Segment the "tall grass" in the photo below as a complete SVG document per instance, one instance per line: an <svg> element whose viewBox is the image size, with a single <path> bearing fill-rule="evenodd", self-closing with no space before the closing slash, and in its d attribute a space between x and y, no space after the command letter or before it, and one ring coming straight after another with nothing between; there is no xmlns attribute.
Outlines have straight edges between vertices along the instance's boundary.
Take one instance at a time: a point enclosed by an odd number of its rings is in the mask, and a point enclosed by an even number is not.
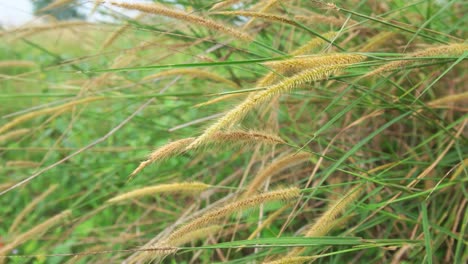
<svg viewBox="0 0 468 264"><path fill-rule="evenodd" d="M340 1L333 3L318 1L195 1L139 1L96 1L89 14L99 13L103 22L65 21L38 22L0 31L0 73L0 263L292 263L467 263L466 233L468 229L467 162L467 53L464 1ZM59 0L45 7L44 11L84 4L80 1Z"/></svg>

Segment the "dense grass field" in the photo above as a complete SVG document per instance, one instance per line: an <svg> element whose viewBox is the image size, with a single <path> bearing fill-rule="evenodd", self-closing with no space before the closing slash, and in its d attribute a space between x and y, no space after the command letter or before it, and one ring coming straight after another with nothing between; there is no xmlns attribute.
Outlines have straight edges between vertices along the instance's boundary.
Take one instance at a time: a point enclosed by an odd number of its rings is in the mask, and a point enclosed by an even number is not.
<svg viewBox="0 0 468 264"><path fill-rule="evenodd" d="M348 0L332 2L297 0L155 1L138 2L122 0L99 2L84 12L100 14L97 21L57 21L47 16L23 27L2 29L0 38L0 263L468 263L468 137L467 16L467 1L400 1ZM48 8L61 9L85 2L58 0Z"/></svg>

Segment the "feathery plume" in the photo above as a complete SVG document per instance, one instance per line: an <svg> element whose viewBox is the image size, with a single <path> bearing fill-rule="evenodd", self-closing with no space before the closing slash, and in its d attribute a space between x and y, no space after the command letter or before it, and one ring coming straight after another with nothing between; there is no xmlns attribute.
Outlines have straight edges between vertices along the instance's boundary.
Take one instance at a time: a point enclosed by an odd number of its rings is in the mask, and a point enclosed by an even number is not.
<svg viewBox="0 0 468 264"><path fill-rule="evenodd" d="M263 262L263 264L302 264L308 261L314 260L317 257L311 256L296 256L294 257L284 257L277 260L271 261Z"/></svg>
<svg viewBox="0 0 468 264"><path fill-rule="evenodd" d="M327 15L316 14L313 14L309 15L296 15L294 18L299 21L306 23L310 23L314 24L314 25L318 23L323 24L332 25L336 27L342 27L346 21L347 19L348 18L341 18L333 16ZM351 19L347 21L349 22L347 23L353 24L358 23L354 20Z"/></svg>
<svg viewBox="0 0 468 264"><path fill-rule="evenodd" d="M163 184L157 185L143 188L131 191L117 196L107 201L109 203L114 203L136 198L144 196L157 194L160 193L173 193L175 192L184 194L201 192L212 186L199 182L179 182L181 183Z"/></svg>
<svg viewBox="0 0 468 264"><path fill-rule="evenodd" d="M189 23L195 24L235 37L247 41L251 41L252 39L248 34L244 33L233 28L228 27L220 23L210 19L198 16L181 11L172 9L156 4L127 3L111 2L111 4L122 8L133 10L137 10L142 12L161 15L173 18L178 20L185 21Z"/></svg>
<svg viewBox="0 0 468 264"><path fill-rule="evenodd" d="M298 188L289 188L285 189L277 190L260 194L231 202L220 208L212 210L182 226L171 234L166 240L170 245L170 241L184 237L188 233L214 222L222 218L237 212L251 208L257 207L265 203L276 201L290 201L299 197L300 191Z"/></svg>
<svg viewBox="0 0 468 264"><path fill-rule="evenodd" d="M271 21L283 23L295 26L299 25L295 21L283 16L272 14L259 12L249 11L224 11L222 12L213 12L210 14L219 15L223 15L242 16L260 18Z"/></svg>
<svg viewBox="0 0 468 264"><path fill-rule="evenodd" d="M361 55L336 53L334 54L329 54L313 56L301 57L277 61L270 61L263 64L271 68L281 74L288 75L302 71L304 69L308 69L320 66L328 65L343 64L349 64L357 62L364 60L365 57Z"/></svg>
<svg viewBox="0 0 468 264"><path fill-rule="evenodd" d="M144 261L160 257L163 257L177 252L176 244L186 241L187 237L191 237L206 226L214 223L234 213L248 209L257 207L262 204L277 201L290 201L299 197L300 191L298 188L289 188L280 190L272 191L260 194L247 198L231 202L217 209L213 209L194 219L183 225L177 229L166 238L152 245L148 245L144 248L149 249L159 249L156 251L149 251L137 257L139 261Z"/></svg>
<svg viewBox="0 0 468 264"><path fill-rule="evenodd" d="M19 137L28 133L32 130L30 129L18 129L9 132L2 135L0 135L0 143L12 139Z"/></svg>
<svg viewBox="0 0 468 264"><path fill-rule="evenodd" d="M401 68L413 63L414 61L407 58L416 58L429 57L441 55L459 55L468 50L468 44L451 44L449 45L444 45L430 48L412 53L405 57L407 60L397 61L393 61L389 63L385 64L366 74L362 78L368 77L383 73L389 71Z"/></svg>
<svg viewBox="0 0 468 264"><path fill-rule="evenodd" d="M210 140L204 143L212 145L229 143L230 144L262 143L267 144L285 144L284 140L277 136L265 133L253 131L232 131L230 132L218 132L213 134ZM157 149L151 153L146 161L141 162L139 166L131 173L130 178L131 179L143 169L152 163L163 160L181 154L186 151L186 147L195 141L196 137L188 137L190 138L181 139L165 145Z"/></svg>
<svg viewBox="0 0 468 264"><path fill-rule="evenodd" d="M170 246L174 247L178 246L203 238L207 237L207 236L216 234L218 232L223 229L223 227L219 225L212 225L207 227L206 227L195 230L184 235L184 236L177 239L174 239L170 241Z"/></svg>
<svg viewBox="0 0 468 264"><path fill-rule="evenodd" d="M440 98L434 100L427 103L428 106L433 107L440 107L445 105L448 103L453 103L461 101L464 102L468 101L468 92L464 92L459 94L450 95Z"/></svg>
<svg viewBox="0 0 468 264"><path fill-rule="evenodd" d="M258 3L251 8L253 10L259 9L258 13L262 13L267 11L276 4L280 0L270 0L265 3L263 2L265 1L259 1L259 3ZM243 25L242 29L244 30L248 28L253 22L255 19L255 17L253 17ZM260 6L262 8L257 8Z"/></svg>
<svg viewBox="0 0 468 264"><path fill-rule="evenodd" d="M316 37L314 38L313 38L309 41L292 52L291 55L296 56L303 55L308 53L312 50L324 44L329 43L327 42L321 38L317 37ZM326 33L322 35L325 39L332 40L337 36L338 32L331 31Z"/></svg>
<svg viewBox="0 0 468 264"><path fill-rule="evenodd" d="M219 131L223 128L228 127L236 123L241 119L246 116L248 112L249 112L257 106L267 101L272 97L286 92L306 83L309 83L313 81L323 80L332 74L345 67L345 65L338 65L328 65L316 67L312 69L305 70L291 77L285 79L279 83L268 87L266 90L256 93L249 97L233 109L227 112L225 116L221 118L216 122L205 130L204 133L188 146L187 149L195 148L209 140L213 135L215 133Z"/></svg>

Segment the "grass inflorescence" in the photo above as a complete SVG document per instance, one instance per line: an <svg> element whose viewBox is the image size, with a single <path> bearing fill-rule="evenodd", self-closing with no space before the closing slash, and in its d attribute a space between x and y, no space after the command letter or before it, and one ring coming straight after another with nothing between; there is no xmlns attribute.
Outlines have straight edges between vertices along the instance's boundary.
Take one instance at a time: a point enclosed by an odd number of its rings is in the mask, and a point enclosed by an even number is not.
<svg viewBox="0 0 468 264"><path fill-rule="evenodd" d="M20 26L1 25L0 40L0 263L363 263L468 263L466 236L468 228L467 172L467 35L463 1L289 1L265 0L183 1L84 1L55 0L41 6L37 0L36 19ZM60 20L63 14L76 14L74 19Z"/></svg>

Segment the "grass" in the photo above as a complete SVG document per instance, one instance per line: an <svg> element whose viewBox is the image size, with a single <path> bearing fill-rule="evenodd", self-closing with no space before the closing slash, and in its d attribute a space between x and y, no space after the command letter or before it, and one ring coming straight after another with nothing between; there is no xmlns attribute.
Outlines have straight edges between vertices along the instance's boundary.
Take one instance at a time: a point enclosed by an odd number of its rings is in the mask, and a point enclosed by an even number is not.
<svg viewBox="0 0 468 264"><path fill-rule="evenodd" d="M320 1L264 1L181 1L142 5L121 1L100 4L95 11L112 18L111 22L56 22L0 31L0 244L0 263L302 263L467 263L468 201L466 75L468 50L464 1L339 1L333 4ZM56 8L80 1L58 1ZM142 11L128 14L127 9Z"/></svg>

